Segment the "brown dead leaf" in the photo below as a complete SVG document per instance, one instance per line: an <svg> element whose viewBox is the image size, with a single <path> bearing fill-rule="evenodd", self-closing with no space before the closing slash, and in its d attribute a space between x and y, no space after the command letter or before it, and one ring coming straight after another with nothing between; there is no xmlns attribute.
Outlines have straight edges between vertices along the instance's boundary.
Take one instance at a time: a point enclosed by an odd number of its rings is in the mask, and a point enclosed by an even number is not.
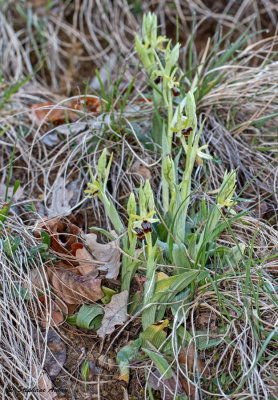
<svg viewBox="0 0 278 400"><path fill-rule="evenodd" d="M80 228L68 221L67 219L59 217L46 220L38 224L37 229L45 231L50 235L51 243L49 247L58 253L67 254L71 254L72 249L72 245L77 242L77 237L81 231ZM37 237L41 237L38 234Z"/></svg>
<svg viewBox="0 0 278 400"><path fill-rule="evenodd" d="M173 399L173 395L176 391L176 386L177 388L177 392L182 395L185 394L183 388L181 384L177 379L177 378L176 374L172 371L172 376L170 379L166 379L162 377L160 372L156 367L151 373L149 376L148 381L151 388L156 391L159 391L161 395L161 398L165 400L171 400Z"/></svg>
<svg viewBox="0 0 278 400"><path fill-rule="evenodd" d="M201 375L209 376L209 372L208 367L206 367L204 363L201 359L196 350L195 345L193 341L191 341L189 345L185 348L181 349L179 356L179 362L182 364L186 364L188 368L189 371L195 373L193 372L197 369L199 374Z"/></svg>
<svg viewBox="0 0 278 400"><path fill-rule="evenodd" d="M195 400L199 399L199 397L197 393L196 394L196 389L194 385L188 380L187 380L182 376L180 376L179 379L182 386L186 394L188 399L191 400Z"/></svg>
<svg viewBox="0 0 278 400"><path fill-rule="evenodd" d="M82 243L76 242L72 244L71 247L71 251L70 251L73 256L76 256L76 253L78 249L83 249L84 247Z"/></svg>
<svg viewBox="0 0 278 400"><path fill-rule="evenodd" d="M48 274L49 281L54 288L61 299L65 302L69 304L83 304L85 300L94 302L100 299L104 296L101 290L101 279L96 279L91 277L79 276L75 275L70 272L52 268L48 268L47 274Z"/></svg>
<svg viewBox="0 0 278 400"><path fill-rule="evenodd" d="M182 349L179 355L178 361L182 364L186 364L189 372L194 373L197 369L199 374L202 375L208 376L209 372L204 363L200 358L196 350L194 342L191 341L187 347ZM180 382L184 389L189 400L194 400L199 398L197 393L196 388L190 381L186 379L181 374L180 378Z"/></svg>
<svg viewBox="0 0 278 400"><path fill-rule="evenodd" d="M82 246L82 248L78 248L75 252L76 257L79 264L77 268L81 275L84 275L89 276L93 278L95 278L99 275L98 267L99 266L94 263L94 260L90 253Z"/></svg>
<svg viewBox="0 0 278 400"><path fill-rule="evenodd" d="M140 175L144 180L147 180L151 181L152 177L150 169L143 164L140 160L136 160L133 164L130 170L131 173Z"/></svg>
<svg viewBox="0 0 278 400"><path fill-rule="evenodd" d="M48 374L51 380L55 378L60 372L66 360L66 356L67 352L65 343L61 339L59 335L53 330L49 330L47 336L47 348L45 361L44 368Z"/></svg>
<svg viewBox="0 0 278 400"><path fill-rule="evenodd" d="M34 364L33 363L32 368L32 372L33 380L34 378L36 384L33 386L37 389L40 389L40 392L37 393L38 399L39 400L51 400L57 397L57 395L53 389L52 388L52 383L47 374L47 373L42 370L41 366Z"/></svg>
<svg viewBox="0 0 278 400"><path fill-rule="evenodd" d="M97 97L92 97L86 96L86 98L83 96L81 96L75 101L71 104L71 108L76 110L83 111L84 111L84 109L88 112L101 112L101 102L99 98Z"/></svg>
<svg viewBox="0 0 278 400"><path fill-rule="evenodd" d="M51 314L50 326L56 326L62 324L66 318L64 317L68 315L68 311L66 305L57 298L55 300L53 299L50 300L49 296L43 295L38 297L41 304L43 304L44 308L42 315L41 324L42 328L46 329L48 322L50 314Z"/></svg>
<svg viewBox="0 0 278 400"><path fill-rule="evenodd" d="M66 189L64 179L60 177L55 181L55 182L52 193L52 201L50 207L47 209L48 217L55 217L58 215L69 215L71 211L71 207L69 203L71 199L73 196L73 191Z"/></svg>
<svg viewBox="0 0 278 400"><path fill-rule="evenodd" d="M113 295L110 303L106 305L104 311L104 315L100 329L99 328L97 332L99 337L103 338L107 335L111 334L115 330L115 326L123 324L127 318L127 311L128 291L126 290L118 294Z"/></svg>
<svg viewBox="0 0 278 400"><path fill-rule="evenodd" d="M195 321L196 326L195 324L197 330L202 330L204 331L208 329L208 324L210 332L215 333L218 331L218 318L216 314L212 312L209 312L205 310L201 309L198 314Z"/></svg>
<svg viewBox="0 0 278 400"><path fill-rule="evenodd" d="M44 273L41 270L37 269L33 269L29 271L29 278L32 283L32 292L36 294L37 290L44 291L46 286L46 277ZM29 290L28 286L26 282L24 282L22 286L26 289Z"/></svg>
<svg viewBox="0 0 278 400"><path fill-rule="evenodd" d="M47 124L49 123L55 126L58 126L67 122L68 121L72 122L78 119L78 114L73 111L69 110L65 110L65 106L58 106L51 102L44 103L38 104L32 106L31 109L34 120L37 126L43 124ZM67 118L64 117L67 116Z"/></svg>
<svg viewBox="0 0 278 400"><path fill-rule="evenodd" d="M103 271L107 271L106 278L109 279L116 279L119 273L120 265L120 258L121 254L118 247L118 240L116 240L106 244L101 244L97 242L97 235L92 233L93 234L86 234L85 237L86 242L93 256L96 261L100 261L106 263L102 266L98 267L98 270Z"/></svg>

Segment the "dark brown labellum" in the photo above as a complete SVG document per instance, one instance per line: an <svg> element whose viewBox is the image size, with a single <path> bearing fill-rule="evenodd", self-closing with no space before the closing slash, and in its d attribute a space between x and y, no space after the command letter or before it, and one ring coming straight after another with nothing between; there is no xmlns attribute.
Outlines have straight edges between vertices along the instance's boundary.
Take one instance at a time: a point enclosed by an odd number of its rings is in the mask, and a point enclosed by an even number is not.
<svg viewBox="0 0 278 400"><path fill-rule="evenodd" d="M144 234L149 233L151 233L152 232L152 228L151 223L145 220L142 223L142 227Z"/></svg>
<svg viewBox="0 0 278 400"><path fill-rule="evenodd" d="M176 97L180 96L180 92L179 89L174 86L172 89L172 93L174 97Z"/></svg>
<svg viewBox="0 0 278 400"><path fill-rule="evenodd" d="M133 229L135 230L137 237L137 238L141 239L144 238L144 233L143 229L139 228L138 228Z"/></svg>
<svg viewBox="0 0 278 400"><path fill-rule="evenodd" d="M193 129L192 127L188 127L188 128L182 130L181 133L183 136L189 136L191 132Z"/></svg>
<svg viewBox="0 0 278 400"><path fill-rule="evenodd" d="M145 240L145 236L144 235L141 237L137 237L139 242L141 242L141 243Z"/></svg>
<svg viewBox="0 0 278 400"><path fill-rule="evenodd" d="M97 195L99 191L97 190L95 190L92 194L93 196Z"/></svg>
<svg viewBox="0 0 278 400"><path fill-rule="evenodd" d="M154 79L154 83L157 84L159 84L161 81L161 76L156 76L158 77Z"/></svg>
<svg viewBox="0 0 278 400"><path fill-rule="evenodd" d="M228 211L229 210L225 207L223 208L221 208L222 215L225 216L227 215Z"/></svg>

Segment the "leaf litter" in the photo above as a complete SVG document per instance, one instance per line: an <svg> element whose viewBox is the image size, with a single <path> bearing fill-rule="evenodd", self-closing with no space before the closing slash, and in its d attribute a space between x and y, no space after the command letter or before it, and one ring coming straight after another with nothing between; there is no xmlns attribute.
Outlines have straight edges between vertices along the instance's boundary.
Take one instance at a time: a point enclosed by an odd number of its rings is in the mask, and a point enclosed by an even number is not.
<svg viewBox="0 0 278 400"><path fill-rule="evenodd" d="M119 250L119 243L117 239L116 240L106 244L101 244L97 242L97 235L92 233L84 235L84 237L95 259L103 262L105 264L97 268L101 271L107 271L106 276L107 279L116 279L119 273L120 267L120 258L121 254Z"/></svg>
<svg viewBox="0 0 278 400"><path fill-rule="evenodd" d="M128 292L129 291L125 290L120 293L113 296L111 302L106 305L104 311L104 315L100 329L97 332L99 337L103 338L107 335L112 334L115 329L116 325L122 325L126 321L127 317L127 310Z"/></svg>

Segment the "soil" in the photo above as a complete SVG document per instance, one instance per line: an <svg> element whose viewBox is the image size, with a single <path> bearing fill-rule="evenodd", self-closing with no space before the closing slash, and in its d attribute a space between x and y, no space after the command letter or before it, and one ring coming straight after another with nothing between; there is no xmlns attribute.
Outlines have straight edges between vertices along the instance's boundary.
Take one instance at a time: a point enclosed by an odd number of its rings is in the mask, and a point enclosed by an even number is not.
<svg viewBox="0 0 278 400"><path fill-rule="evenodd" d="M130 341L138 337L137 331L140 327L139 322L134 325L130 326L130 330L125 330L119 338L114 343L112 349L106 354L107 349L117 332L111 337L102 342L93 331L86 332L85 330L75 328L67 324L59 327L59 335L66 344L67 350L67 357L63 369L60 373L53 381L53 385L59 396L69 400L94 399L94 398L111 400L109 399L122 400L124 388L118 380L119 372L116 361L117 352ZM131 399L144 399L144 377L145 373L144 369L137 369L131 372L130 383L127 389ZM86 388L84 383L79 382L84 380L81 375L81 368L82 364L85 360L90 362L89 381L95 381L95 384L88 384Z"/></svg>

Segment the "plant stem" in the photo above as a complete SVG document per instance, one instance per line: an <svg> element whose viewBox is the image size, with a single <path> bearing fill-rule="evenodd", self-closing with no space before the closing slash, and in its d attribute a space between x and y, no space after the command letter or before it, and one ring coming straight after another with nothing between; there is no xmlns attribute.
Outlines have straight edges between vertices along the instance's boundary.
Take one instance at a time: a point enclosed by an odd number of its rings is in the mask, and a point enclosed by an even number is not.
<svg viewBox="0 0 278 400"><path fill-rule="evenodd" d="M153 296L155 285L155 275L156 261L155 263L156 245L152 247L152 242L151 233L146 233L146 239L148 247L147 266L146 276L146 280L144 288L144 305L149 304ZM151 307L144 311L142 315L142 322L144 330L150 325L154 322L154 317L153 312L156 308Z"/></svg>

